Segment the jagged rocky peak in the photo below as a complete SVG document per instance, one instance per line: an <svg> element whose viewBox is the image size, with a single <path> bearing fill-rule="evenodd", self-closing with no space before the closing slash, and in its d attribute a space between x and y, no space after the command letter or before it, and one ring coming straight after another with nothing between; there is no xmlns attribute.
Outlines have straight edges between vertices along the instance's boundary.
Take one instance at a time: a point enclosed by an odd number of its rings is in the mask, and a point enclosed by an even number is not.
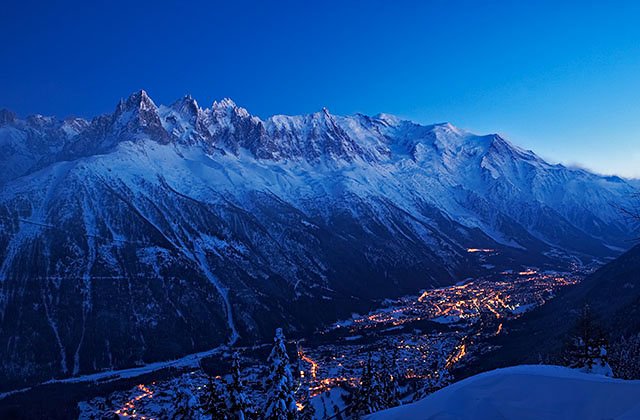
<svg viewBox="0 0 640 420"><path fill-rule="evenodd" d="M122 99L119 103L116 110L117 113L122 113L122 112L138 110L139 111L157 111L157 107L150 97L148 95L145 90L140 90L130 95L126 100Z"/></svg>
<svg viewBox="0 0 640 420"><path fill-rule="evenodd" d="M212 109L216 110L219 109L227 109L232 108L230 109L237 108L236 104L232 99L228 98L224 98L220 100L214 100L213 104L212 105Z"/></svg>
<svg viewBox="0 0 640 420"><path fill-rule="evenodd" d="M86 120L82 118L76 117L67 117L62 121L61 128L67 135L75 135L80 133L88 127L90 123Z"/></svg>
<svg viewBox="0 0 640 420"><path fill-rule="evenodd" d="M217 115L232 115L234 114L240 117L246 118L250 117L249 112L244 108L238 106L232 99L228 98L224 98L219 101L214 101L212 105L212 111Z"/></svg>
<svg viewBox="0 0 640 420"><path fill-rule="evenodd" d="M322 107L319 111L313 113L309 116L311 121L316 122L320 122L324 124L331 124L331 125L335 124L335 118L326 107Z"/></svg>
<svg viewBox="0 0 640 420"><path fill-rule="evenodd" d="M17 115L12 111L2 108L4 109L0 109L0 125L11 124L15 122L17 118Z"/></svg>
<svg viewBox="0 0 640 420"><path fill-rule="evenodd" d="M170 123L174 126L187 124L192 127L182 127L182 129L192 128L198 131L204 130L204 120L207 118L208 110L202 110L195 99L191 95L187 95L176 101L169 108L161 107L170 112L167 112L162 113L166 121Z"/></svg>
<svg viewBox="0 0 640 420"><path fill-rule="evenodd" d="M211 111L202 109L191 95L186 95L175 102L168 107L161 106L159 111L164 129L169 133L180 140L185 144L195 144L200 143L204 145L208 148L211 146L211 133L209 129Z"/></svg>
<svg viewBox="0 0 640 420"><path fill-rule="evenodd" d="M178 100L172 104L170 108L182 115L193 117L198 115L201 111L201 110L196 100L190 95L185 95L184 97Z"/></svg>
<svg viewBox="0 0 640 420"><path fill-rule="evenodd" d="M45 128L50 127L56 124L56 118L49 116L44 116L40 114L29 115L26 119L26 121L30 126L38 128Z"/></svg>
<svg viewBox="0 0 640 420"><path fill-rule="evenodd" d="M133 121L143 125L148 125L155 122L157 118L159 122L158 113L158 108L148 95L144 90L140 90L130 95L127 99L121 99L119 102L113 115L114 124L128 124Z"/></svg>
<svg viewBox="0 0 640 420"><path fill-rule="evenodd" d="M210 135L217 148L236 154L243 148L250 151L256 156L267 159L270 155L261 150L267 142L265 129L262 121L257 117L253 116L244 108L237 106L235 102L227 97L218 101L214 101L210 110L206 110L207 114L206 130Z"/></svg>
<svg viewBox="0 0 640 420"><path fill-rule="evenodd" d="M120 101L112 118L112 135L121 140L131 140L139 138L141 136L146 136L160 143L165 144L169 142L172 136L164 129L156 105L143 89L132 94L125 100Z"/></svg>
<svg viewBox="0 0 640 420"><path fill-rule="evenodd" d="M190 145L203 145L208 151L221 150L236 153L241 149L250 150L257 158L273 160L299 158L313 162L325 159L347 161L359 160L376 161L391 158L391 150L404 150L417 156L417 145L421 144L422 156L426 158L433 152L453 158L483 155L489 152L504 156L530 154L515 147L497 135L476 136L447 122L428 126L401 119L396 116L382 113L372 117L361 114L350 116L333 115L325 106L315 113L295 116L275 115L264 120L252 115L229 98L214 101L211 108L201 108L191 95L187 95L168 106L157 106L145 90L139 90L119 102L112 114L96 118L90 123L78 120L61 122L48 117L32 116L27 119L28 126L40 130L56 130L51 137L60 138L57 130L61 128L68 136L81 135L80 144L69 148L81 150L83 155L110 150L122 141L145 138L164 144L175 141ZM0 124L9 124L16 120L15 114L3 109L0 113Z"/></svg>

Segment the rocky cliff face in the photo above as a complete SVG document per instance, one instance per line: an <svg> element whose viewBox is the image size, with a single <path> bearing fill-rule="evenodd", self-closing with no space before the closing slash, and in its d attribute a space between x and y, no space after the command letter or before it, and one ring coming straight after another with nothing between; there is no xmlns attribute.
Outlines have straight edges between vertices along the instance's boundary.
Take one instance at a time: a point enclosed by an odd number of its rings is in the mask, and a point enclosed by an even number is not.
<svg viewBox="0 0 640 420"><path fill-rule="evenodd" d="M226 343L249 342L271 334L276 324L298 332L369 306L372 300L454 282L478 271L465 249L486 246L531 261L549 261L552 255L567 254L585 259L615 255L632 234L612 203L624 204L635 188L624 180L549 164L496 135L476 136L446 124L423 126L387 115L338 117L325 110L306 116L275 116L263 121L226 99L204 110L189 96L169 106L158 106L142 91L119 103L113 113L89 121L35 116L22 121L6 110L0 113L0 187L0 381L9 385L170 358Z"/></svg>

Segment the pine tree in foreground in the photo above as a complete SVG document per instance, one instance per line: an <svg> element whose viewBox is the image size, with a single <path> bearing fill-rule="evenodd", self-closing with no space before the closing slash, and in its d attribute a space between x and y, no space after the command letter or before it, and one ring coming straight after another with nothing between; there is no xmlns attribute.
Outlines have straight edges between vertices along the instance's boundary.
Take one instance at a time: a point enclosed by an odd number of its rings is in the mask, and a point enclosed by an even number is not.
<svg viewBox="0 0 640 420"><path fill-rule="evenodd" d="M589 373L595 373L612 376L612 372L608 363L608 359L606 347L606 339L604 334L595 321L589 306L585 304L564 353L564 361L567 366Z"/></svg>
<svg viewBox="0 0 640 420"><path fill-rule="evenodd" d="M227 406L228 397L226 388L224 384L210 376L209 375L207 384L204 388L204 392L200 397L200 409L205 415L210 416L212 420L226 420L232 418Z"/></svg>
<svg viewBox="0 0 640 420"><path fill-rule="evenodd" d="M400 393L398 384L399 376L399 371L397 363L397 350L396 350L390 363L387 358L383 356L381 366L382 364L381 376L383 403L384 408L388 408L395 407L401 404L400 399Z"/></svg>
<svg viewBox="0 0 640 420"><path fill-rule="evenodd" d="M195 418L196 412L195 408L191 400L192 396L186 392L182 390L177 390L174 397L172 406L172 410L171 420L190 420Z"/></svg>
<svg viewBox="0 0 640 420"><path fill-rule="evenodd" d="M384 408L383 399L383 390L379 378L380 375L375 370L371 355L369 354L368 359L363 369L358 388L355 390L349 411L354 418L360 418L364 415L369 414Z"/></svg>
<svg viewBox="0 0 640 420"><path fill-rule="evenodd" d="M270 372L266 382L267 390L267 398L264 413L264 419L290 420L298 418L298 414L295 397L295 385L289 363L289 359L286 349L282 329L278 328L275 335L273 348L268 358Z"/></svg>
<svg viewBox="0 0 640 420"><path fill-rule="evenodd" d="M371 397L370 400L371 413L386 408L384 402L384 396L383 385L381 381L381 375L378 366L374 365L372 373Z"/></svg>
<svg viewBox="0 0 640 420"><path fill-rule="evenodd" d="M446 359L441 358L437 358L431 365L426 378L422 385L422 388L415 393L413 397L413 402L422 399L436 391L452 383L453 381L453 377L447 367Z"/></svg>
<svg viewBox="0 0 640 420"><path fill-rule="evenodd" d="M622 337L612 345L609 357L610 363L615 377L629 380L640 379L640 334L627 337Z"/></svg>
<svg viewBox="0 0 640 420"><path fill-rule="evenodd" d="M240 366L239 356L237 352L232 355L232 365L231 380L228 386L228 397L227 406L233 419L241 420L254 418L256 414L254 407L249 397L247 396L245 386L242 380Z"/></svg>

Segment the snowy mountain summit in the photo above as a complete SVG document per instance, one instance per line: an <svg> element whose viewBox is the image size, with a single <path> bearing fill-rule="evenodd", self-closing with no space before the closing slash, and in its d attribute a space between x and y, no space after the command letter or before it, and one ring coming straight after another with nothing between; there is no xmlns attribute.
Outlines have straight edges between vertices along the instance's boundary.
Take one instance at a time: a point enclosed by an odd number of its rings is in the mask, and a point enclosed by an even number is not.
<svg viewBox="0 0 640 420"><path fill-rule="evenodd" d="M76 118L62 120L36 115L21 120L10 111L0 111L0 227L0 384L14 384L171 358L226 343L248 342L268 336L277 324L298 332L367 307L372 300L455 282L482 269L467 248L492 248L508 259L548 265L561 255L588 259L614 256L629 245L630 228L615 208L628 202L635 188L625 180L551 164L495 135L476 135L447 124L421 125L385 114L337 116L325 109L303 117L278 115L262 120L225 98L204 109L189 95L170 105L158 105L142 90L119 102L113 113L87 120Z"/></svg>

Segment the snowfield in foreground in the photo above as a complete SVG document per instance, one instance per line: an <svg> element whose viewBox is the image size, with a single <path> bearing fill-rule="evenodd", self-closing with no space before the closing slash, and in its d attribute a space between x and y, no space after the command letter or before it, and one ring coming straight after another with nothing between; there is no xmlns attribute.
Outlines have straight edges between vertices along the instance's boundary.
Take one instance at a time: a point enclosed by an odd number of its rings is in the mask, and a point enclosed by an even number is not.
<svg viewBox="0 0 640 420"><path fill-rule="evenodd" d="M560 419L640 419L640 381L625 381L602 376L583 373L567 368L554 366L532 365L499 369L474 376L442 389L417 402L387 410L372 415L368 419L485 419L489 420L506 419L543 419L547 420Z"/></svg>

